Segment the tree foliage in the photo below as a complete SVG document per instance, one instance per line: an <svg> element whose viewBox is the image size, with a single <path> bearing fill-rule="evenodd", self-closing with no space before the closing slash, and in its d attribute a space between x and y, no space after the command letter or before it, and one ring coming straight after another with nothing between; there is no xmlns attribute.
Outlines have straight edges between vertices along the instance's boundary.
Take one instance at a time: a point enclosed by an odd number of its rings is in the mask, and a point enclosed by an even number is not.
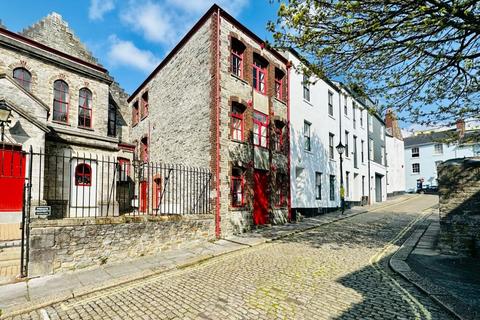
<svg viewBox="0 0 480 320"><path fill-rule="evenodd" d="M368 94L384 101L384 107L391 107L409 117L410 121L425 124L452 122L456 119L480 118L479 72L480 66L480 1L473 0L292 0L280 4L277 21L269 23L268 29L274 33L275 47L291 47L302 53L309 62L313 72L319 75L334 78L342 77L347 82L355 83Z"/></svg>

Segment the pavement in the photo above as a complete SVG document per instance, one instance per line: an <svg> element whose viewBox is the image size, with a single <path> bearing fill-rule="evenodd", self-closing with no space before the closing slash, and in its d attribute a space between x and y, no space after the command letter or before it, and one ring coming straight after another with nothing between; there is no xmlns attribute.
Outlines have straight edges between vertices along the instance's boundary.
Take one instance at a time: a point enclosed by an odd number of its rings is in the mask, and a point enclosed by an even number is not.
<svg viewBox="0 0 480 320"><path fill-rule="evenodd" d="M443 254L437 246L439 237L440 227L439 223L438 210L432 210L431 214L417 229L392 258L390 262L393 269L401 274L408 280L430 296L434 300L442 305L458 318L466 320L480 319L480 259Z"/></svg>
<svg viewBox="0 0 480 320"><path fill-rule="evenodd" d="M348 210L345 215L334 213L306 219L299 223L260 229L254 232L207 243L198 243L185 250L170 251L160 255L117 264L106 265L85 271L39 278L20 283L0 287L0 306L6 319L308 319L452 319L452 315L388 267L389 258L410 234L413 227L426 216L422 211L438 201L430 196L406 195L379 205Z"/></svg>

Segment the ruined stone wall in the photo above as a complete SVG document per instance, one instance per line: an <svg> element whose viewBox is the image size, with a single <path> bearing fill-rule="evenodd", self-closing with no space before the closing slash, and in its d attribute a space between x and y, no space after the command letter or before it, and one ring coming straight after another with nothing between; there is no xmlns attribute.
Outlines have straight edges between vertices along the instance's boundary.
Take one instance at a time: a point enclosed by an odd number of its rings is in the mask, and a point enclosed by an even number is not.
<svg viewBox="0 0 480 320"><path fill-rule="evenodd" d="M443 163L438 166L438 178L440 202L440 225L441 229L439 246L447 253L473 255L480 256L480 158L464 158L450 160Z"/></svg>
<svg viewBox="0 0 480 320"><path fill-rule="evenodd" d="M211 240L215 237L214 217L210 215L188 215L176 216L149 217L145 216L137 217L123 217L96 219L36 220L31 223L29 272L30 277L73 271L144 256L150 256L171 249L188 246L195 242Z"/></svg>

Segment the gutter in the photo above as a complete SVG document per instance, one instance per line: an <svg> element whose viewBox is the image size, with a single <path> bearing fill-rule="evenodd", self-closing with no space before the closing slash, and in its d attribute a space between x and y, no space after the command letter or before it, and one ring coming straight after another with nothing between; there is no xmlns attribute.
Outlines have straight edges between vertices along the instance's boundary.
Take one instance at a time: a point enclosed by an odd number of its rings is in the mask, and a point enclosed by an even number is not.
<svg viewBox="0 0 480 320"><path fill-rule="evenodd" d="M216 185L215 226L215 232L217 239L221 237L221 228L220 223L221 219L220 212L220 148L220 83L220 28L220 8L217 8L217 18L215 44L216 53L215 58L215 84L216 88L215 97L216 119L216 162L215 175Z"/></svg>
<svg viewBox="0 0 480 320"><path fill-rule="evenodd" d="M289 142L288 159L287 157L288 165L288 169L287 167L288 172L289 190L288 202L288 206L287 221L291 221L292 217L291 206L292 201L291 182L291 154L290 150L291 146L290 139L291 135L290 132L291 128L290 121L290 78L291 64L290 60L287 64L287 121L289 138Z"/></svg>

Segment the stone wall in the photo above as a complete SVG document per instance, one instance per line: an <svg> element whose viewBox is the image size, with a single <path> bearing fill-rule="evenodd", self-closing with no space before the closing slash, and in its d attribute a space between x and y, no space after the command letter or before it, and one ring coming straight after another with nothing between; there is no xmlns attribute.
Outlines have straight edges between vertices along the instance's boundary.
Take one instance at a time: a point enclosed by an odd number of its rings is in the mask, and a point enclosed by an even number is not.
<svg viewBox="0 0 480 320"><path fill-rule="evenodd" d="M441 249L447 253L473 255L480 256L480 158L463 158L450 160L443 163L438 166L438 178L440 202L440 225L441 229L439 245Z"/></svg>
<svg viewBox="0 0 480 320"><path fill-rule="evenodd" d="M30 277L59 273L77 270L139 257L152 255L170 249L190 245L194 242L215 239L215 225L213 215L176 215L174 216L148 216L130 217L70 219L56 220L33 220L31 224L29 273Z"/></svg>

